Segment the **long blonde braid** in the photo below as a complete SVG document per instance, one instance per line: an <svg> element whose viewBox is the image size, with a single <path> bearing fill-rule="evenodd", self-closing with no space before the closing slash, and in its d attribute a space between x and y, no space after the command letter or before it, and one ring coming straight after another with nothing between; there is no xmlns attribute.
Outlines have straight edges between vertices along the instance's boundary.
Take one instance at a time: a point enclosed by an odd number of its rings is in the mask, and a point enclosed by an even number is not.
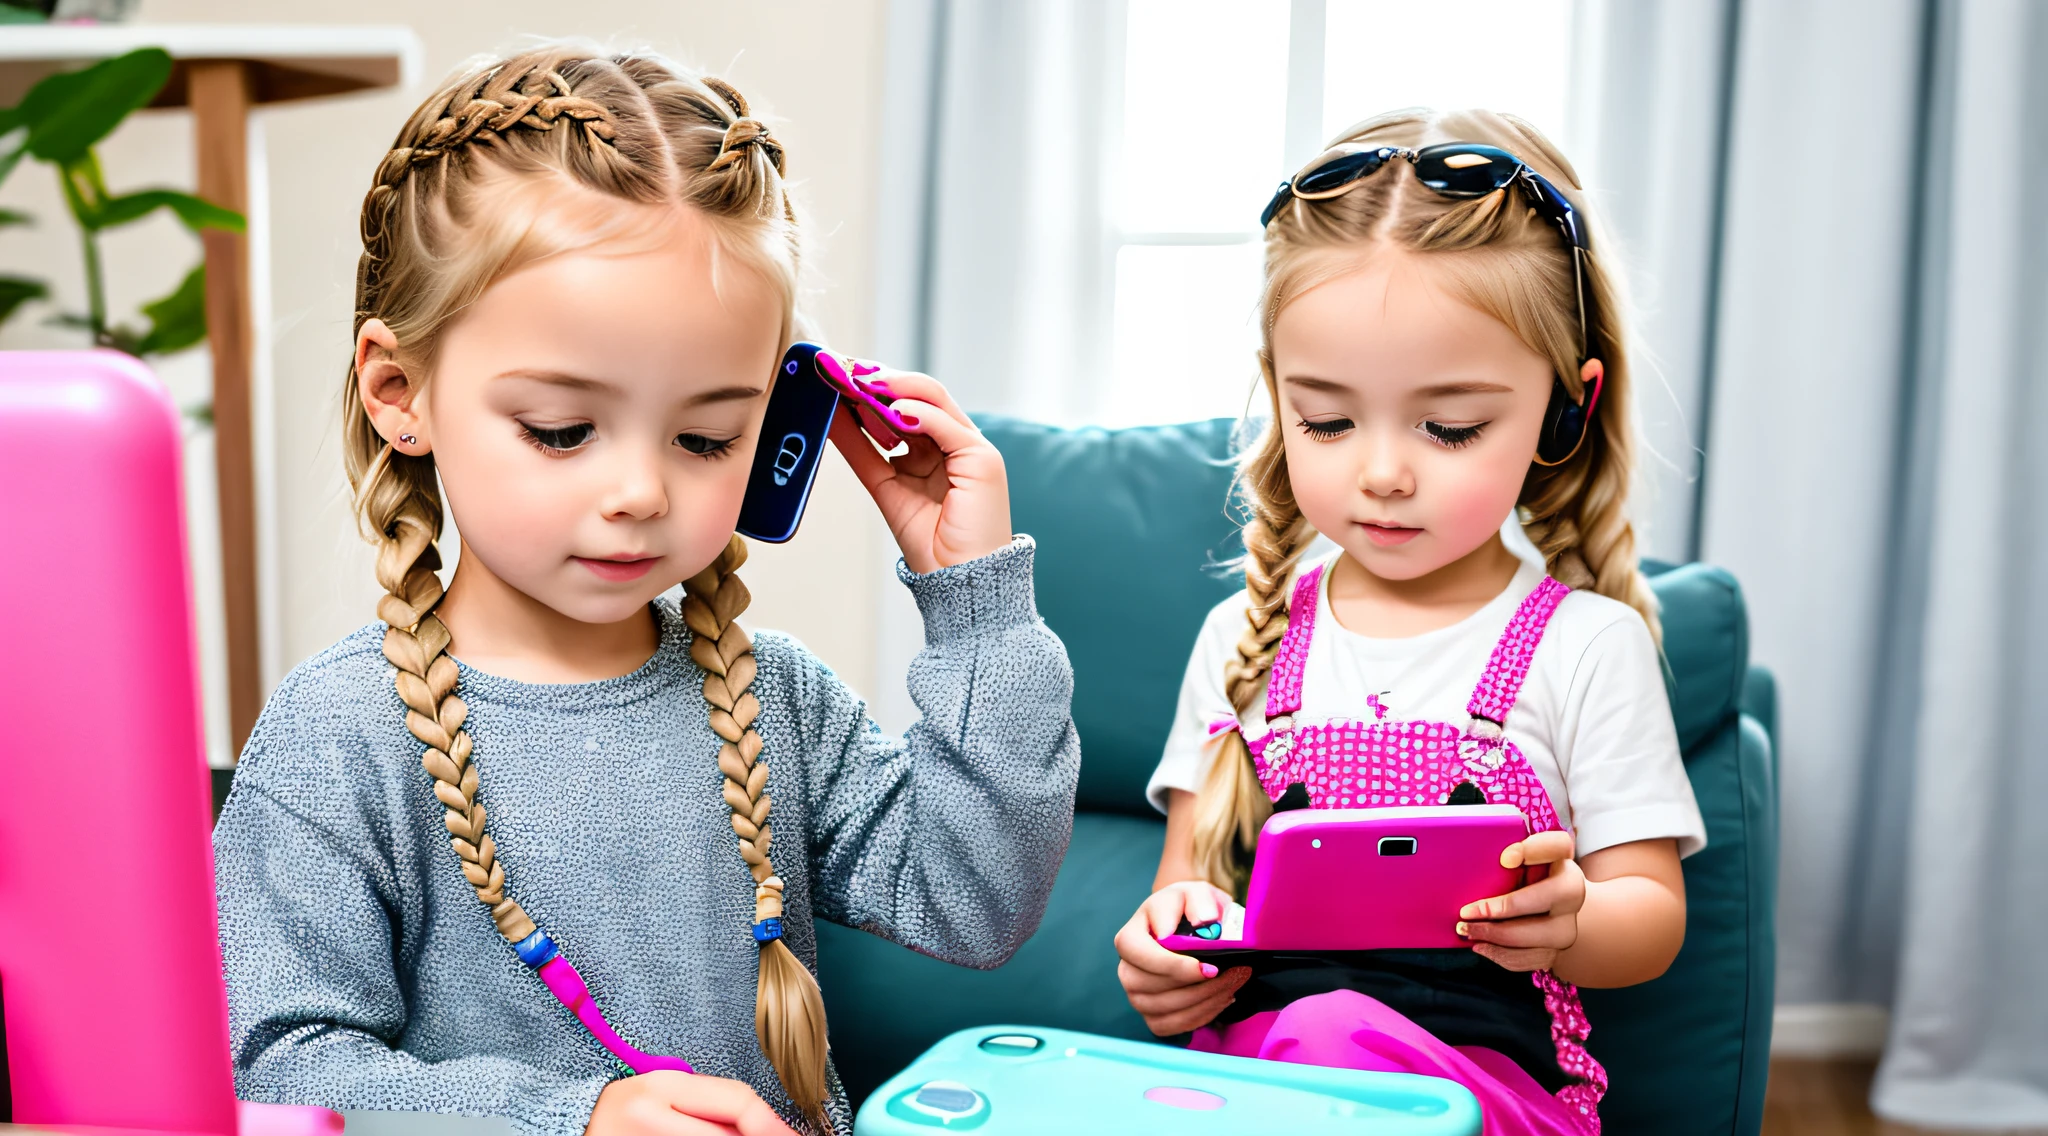
<svg viewBox="0 0 2048 1136"><path fill-rule="evenodd" d="M647 55L604 55L569 45L549 45L506 59L469 65L420 105L381 162L363 204L355 328L375 318L390 328L415 398L421 396L442 330L495 281L538 259L600 242L645 220L628 212L607 228L607 211L583 209L551 226L534 223L553 189L566 183L634 205L694 209L712 221L713 238L731 261L757 271L782 295L784 342L793 330L800 248L795 207L784 182L784 150L732 86ZM507 941L517 944L538 930L507 890L506 871L489 833L448 630L434 612L442 597L435 547L444 520L434 457L397 453L382 439L362 402L353 365L343 387L344 461L365 535L376 545L386 656L397 670L395 683L465 877ZM734 621L749 599L734 572L746 554L737 537L717 563L689 582L684 614L694 631L692 654L705 669L712 727L723 739L718 760L742 858L754 876L760 964L755 1023L763 1050L796 1106L819 1128L827 1129L826 1021L814 978L777 937L783 888L768 858L766 776L751 684L756 668L746 634ZM513 196L480 198L488 184L511 185Z"/></svg>
<svg viewBox="0 0 2048 1136"><path fill-rule="evenodd" d="M1246 518L1242 530L1245 553L1242 561L1247 595L1246 627L1225 667L1225 693L1240 716L1260 698L1280 643L1289 625L1288 599L1294 569L1314 535L1295 499L1287 468L1269 355L1260 356L1275 414L1241 463L1238 482ZM1197 797L1192 833L1194 866L1201 877L1217 886L1241 895L1245 886L1250 855L1273 804L1258 779L1246 742L1237 730L1218 735L1217 750Z"/></svg>
<svg viewBox="0 0 2048 1136"><path fill-rule="evenodd" d="M505 891L505 875L491 836L485 831L486 809L477 799L478 771L471 761L472 743L464 724L468 709L456 692L458 666L447 653L451 636L434 611L444 593L435 571L440 561L433 544L439 529L438 501L429 510L416 494L395 498L390 515L369 518L385 536L379 543L375 574L387 593L378 603L378 615L387 625L382 652L396 669L395 685L406 712L407 729L426 747L420 762L434 781L434 793L444 808L444 823L466 878L505 939L513 944L535 933L535 923ZM393 451L387 450L384 465L388 470Z"/></svg>
<svg viewBox="0 0 2048 1136"><path fill-rule="evenodd" d="M788 948L780 934L784 884L770 861L770 797L765 793L769 767L761 756L764 742L754 725L762 707L750 688L758 670L749 637L736 620L750 603L750 594L736 573L747 557L746 543L736 535L714 563L684 582L683 618L692 632L691 657L707 673L703 686L712 730L722 740L716 763L724 778L722 791L741 856L755 880L756 939L761 943L756 995L756 1029L760 1044L794 1102L821 1128L826 1127L822 1109L828 1090L825 1074L827 1035L825 1012L816 979Z"/></svg>

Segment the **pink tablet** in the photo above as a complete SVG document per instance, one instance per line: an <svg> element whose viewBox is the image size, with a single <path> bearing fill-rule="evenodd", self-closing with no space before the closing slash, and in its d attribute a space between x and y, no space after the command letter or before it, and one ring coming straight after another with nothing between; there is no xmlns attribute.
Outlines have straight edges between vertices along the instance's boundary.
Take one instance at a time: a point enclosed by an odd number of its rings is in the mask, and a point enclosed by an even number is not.
<svg viewBox="0 0 2048 1136"><path fill-rule="evenodd" d="M1454 929L1465 904L1510 892L1523 884L1524 871L1500 867L1501 852L1529 834L1527 817L1511 805L1476 805L1354 809L1299 809L1273 815L1263 828L1239 926L1236 911L1222 922L1159 940L1170 950L1205 957L1253 952L1305 952L1467 946Z"/></svg>
<svg viewBox="0 0 2048 1136"><path fill-rule="evenodd" d="M112 351L0 353L0 532L8 550L0 559L0 1008L0 1122L255 1136L339 1134L343 1118L327 1109L247 1104L234 1100L209 832L209 783L202 747L181 493L180 422L167 392L140 362Z"/></svg>

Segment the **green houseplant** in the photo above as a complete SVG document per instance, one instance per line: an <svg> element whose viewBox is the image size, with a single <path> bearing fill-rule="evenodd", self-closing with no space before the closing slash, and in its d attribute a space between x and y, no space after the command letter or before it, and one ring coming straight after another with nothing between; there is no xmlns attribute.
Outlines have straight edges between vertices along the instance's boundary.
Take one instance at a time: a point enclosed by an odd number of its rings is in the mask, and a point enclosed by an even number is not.
<svg viewBox="0 0 2048 1136"><path fill-rule="evenodd" d="M87 299L86 312L59 314L53 322L86 330L93 344L143 356L178 351L201 342L206 334L204 264L196 265L169 294L140 306L146 325L114 324L108 314L99 235L167 208L193 233L209 228L242 231L243 216L180 190L152 188L117 194L109 190L94 147L135 110L148 104L169 78L173 61L162 49L146 48L102 61L81 70L50 75L33 86L16 106L0 109L0 183L27 157L48 165L56 171L68 210L80 231ZM27 302L49 296L48 284L31 276L0 274L0 325L6 322ZM0 209L0 226L29 224L26 214Z"/></svg>

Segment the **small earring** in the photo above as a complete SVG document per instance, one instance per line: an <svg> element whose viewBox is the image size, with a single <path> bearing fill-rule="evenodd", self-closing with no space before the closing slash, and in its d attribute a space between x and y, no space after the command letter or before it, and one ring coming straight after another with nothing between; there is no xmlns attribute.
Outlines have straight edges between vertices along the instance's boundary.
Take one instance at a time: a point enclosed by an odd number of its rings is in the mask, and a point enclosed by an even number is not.
<svg viewBox="0 0 2048 1136"><path fill-rule="evenodd" d="M400 434L399 441L406 445L417 445L417 437L411 434Z"/></svg>

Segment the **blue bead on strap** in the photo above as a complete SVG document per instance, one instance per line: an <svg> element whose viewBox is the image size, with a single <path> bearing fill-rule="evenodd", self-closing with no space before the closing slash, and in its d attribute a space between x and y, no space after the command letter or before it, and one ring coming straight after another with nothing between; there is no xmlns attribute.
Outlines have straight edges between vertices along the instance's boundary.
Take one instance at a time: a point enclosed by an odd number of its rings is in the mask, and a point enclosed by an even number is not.
<svg viewBox="0 0 2048 1136"><path fill-rule="evenodd" d="M522 962L531 968L538 969L558 956L558 951L554 941L543 931L537 928L531 935L513 945L515 950Z"/></svg>
<svg viewBox="0 0 2048 1136"><path fill-rule="evenodd" d="M778 917L761 920L752 926L752 936L757 943L764 944L783 937L782 920Z"/></svg>

